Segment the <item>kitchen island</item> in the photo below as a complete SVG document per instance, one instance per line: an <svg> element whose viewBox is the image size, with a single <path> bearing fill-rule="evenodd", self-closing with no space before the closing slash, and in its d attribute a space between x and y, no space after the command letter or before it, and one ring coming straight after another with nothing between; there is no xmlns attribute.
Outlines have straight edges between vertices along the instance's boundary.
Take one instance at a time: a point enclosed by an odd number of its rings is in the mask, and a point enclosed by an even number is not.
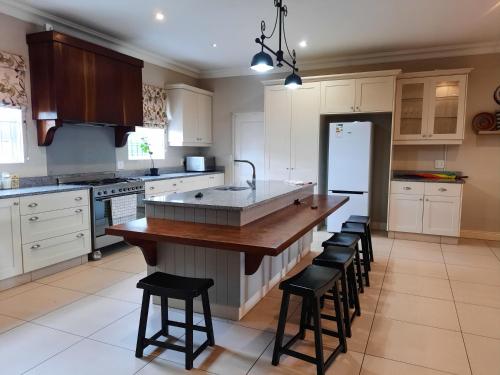
<svg viewBox="0 0 500 375"><path fill-rule="evenodd" d="M123 236L126 241L141 248L148 264L148 274L157 271L193 277L208 277L214 279L215 285L210 291L211 310L215 316L237 320L244 316L310 249L313 228L347 201L346 197L314 195L314 185L299 186L275 181L257 181L255 190L247 189L243 190L223 188L214 188L146 199L146 218L108 228L106 233ZM201 306L195 303L195 309L201 312Z"/></svg>

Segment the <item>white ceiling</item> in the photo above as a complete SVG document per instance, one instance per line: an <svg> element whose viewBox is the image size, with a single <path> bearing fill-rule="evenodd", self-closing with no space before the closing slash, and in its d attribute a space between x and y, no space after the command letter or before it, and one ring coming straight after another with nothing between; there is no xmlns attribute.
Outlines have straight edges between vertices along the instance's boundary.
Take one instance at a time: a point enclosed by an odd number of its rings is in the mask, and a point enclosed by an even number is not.
<svg viewBox="0 0 500 375"><path fill-rule="evenodd" d="M500 1L495 0L283 0L289 9L286 28L289 46L297 49L299 65L334 58L350 59L360 55L387 55L399 51L432 48L435 52L450 46L500 41ZM246 71L251 58L259 49L253 40L260 35L260 20L264 18L270 30L274 22L275 9L272 0L54 0L17 0L17 2L100 32L139 48L163 57L207 76L237 68L242 72ZM163 11L166 20L159 22L154 20L155 11ZM297 43L304 38L309 46L301 49ZM211 46L215 41L217 48Z"/></svg>

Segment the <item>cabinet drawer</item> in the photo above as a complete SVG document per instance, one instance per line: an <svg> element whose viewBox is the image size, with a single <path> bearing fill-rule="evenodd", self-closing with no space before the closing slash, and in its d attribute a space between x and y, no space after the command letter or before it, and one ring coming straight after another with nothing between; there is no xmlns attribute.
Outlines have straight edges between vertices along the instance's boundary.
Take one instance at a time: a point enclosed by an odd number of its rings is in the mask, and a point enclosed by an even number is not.
<svg viewBox="0 0 500 375"><path fill-rule="evenodd" d="M462 184L440 183L425 183L425 195L442 196L448 196L459 197L461 193Z"/></svg>
<svg viewBox="0 0 500 375"><path fill-rule="evenodd" d="M179 189L179 183L178 179L168 179L170 180L166 180L150 181L146 182L145 185L146 194L150 195L151 194L156 194L175 191Z"/></svg>
<svg viewBox="0 0 500 375"><path fill-rule="evenodd" d="M52 211L29 215L22 216L21 221L22 243L29 243L59 236L80 231L89 230L89 207L77 207L67 209Z"/></svg>
<svg viewBox="0 0 500 375"><path fill-rule="evenodd" d="M35 195L20 198L21 215L27 215L41 212L58 210L72 207L85 206L89 206L89 199L88 190L76 190L78 191L73 191L58 193Z"/></svg>
<svg viewBox="0 0 500 375"><path fill-rule="evenodd" d="M209 187L221 186L224 185L224 174L222 173L218 174L208 175Z"/></svg>
<svg viewBox="0 0 500 375"><path fill-rule="evenodd" d="M28 272L80 256L90 253L91 249L90 231L80 232L52 238L23 245L23 254L24 272Z"/></svg>
<svg viewBox="0 0 500 375"><path fill-rule="evenodd" d="M420 182L406 181L391 181L391 194L399 194L420 195L424 195L424 183Z"/></svg>

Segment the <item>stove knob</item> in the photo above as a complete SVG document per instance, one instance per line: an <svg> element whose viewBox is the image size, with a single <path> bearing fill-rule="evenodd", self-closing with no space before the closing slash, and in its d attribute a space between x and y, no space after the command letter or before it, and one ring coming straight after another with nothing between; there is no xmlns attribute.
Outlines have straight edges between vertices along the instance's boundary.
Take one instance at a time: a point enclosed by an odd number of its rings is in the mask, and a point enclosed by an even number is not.
<svg viewBox="0 0 500 375"><path fill-rule="evenodd" d="M112 191L111 189L111 193L115 193L115 192L114 188Z"/></svg>
<svg viewBox="0 0 500 375"><path fill-rule="evenodd" d="M97 195L101 195L103 193L99 192L98 191Z"/></svg>
<svg viewBox="0 0 500 375"><path fill-rule="evenodd" d="M122 191L121 187L120 189L118 189L119 192L123 192Z"/></svg>
<svg viewBox="0 0 500 375"><path fill-rule="evenodd" d="M105 191L102 193L106 195L106 194L109 192Z"/></svg>

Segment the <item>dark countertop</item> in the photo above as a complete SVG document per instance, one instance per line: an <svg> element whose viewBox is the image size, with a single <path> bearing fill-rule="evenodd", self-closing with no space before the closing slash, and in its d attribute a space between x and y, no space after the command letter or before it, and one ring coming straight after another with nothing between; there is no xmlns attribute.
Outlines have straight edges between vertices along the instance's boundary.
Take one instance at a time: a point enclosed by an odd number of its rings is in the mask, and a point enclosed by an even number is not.
<svg viewBox="0 0 500 375"><path fill-rule="evenodd" d="M440 183L463 184L466 182L462 177L463 176L462 172L456 171L443 171L435 170L431 171L423 170L392 170L392 176L391 181L404 181L419 182ZM443 174L451 176L456 176L456 178L434 178L423 176L418 176L418 174Z"/></svg>
<svg viewBox="0 0 500 375"><path fill-rule="evenodd" d="M14 189L8 189L0 190L0 199L14 198L18 197L35 195L53 193L58 193L67 191L84 190L88 190L90 186L76 185L49 185L47 186L43 186L29 187Z"/></svg>
<svg viewBox="0 0 500 375"><path fill-rule="evenodd" d="M461 184L463 184L466 182L462 179L435 179L431 178L405 177L393 177L392 176L391 181L405 181L418 182L439 183Z"/></svg>

